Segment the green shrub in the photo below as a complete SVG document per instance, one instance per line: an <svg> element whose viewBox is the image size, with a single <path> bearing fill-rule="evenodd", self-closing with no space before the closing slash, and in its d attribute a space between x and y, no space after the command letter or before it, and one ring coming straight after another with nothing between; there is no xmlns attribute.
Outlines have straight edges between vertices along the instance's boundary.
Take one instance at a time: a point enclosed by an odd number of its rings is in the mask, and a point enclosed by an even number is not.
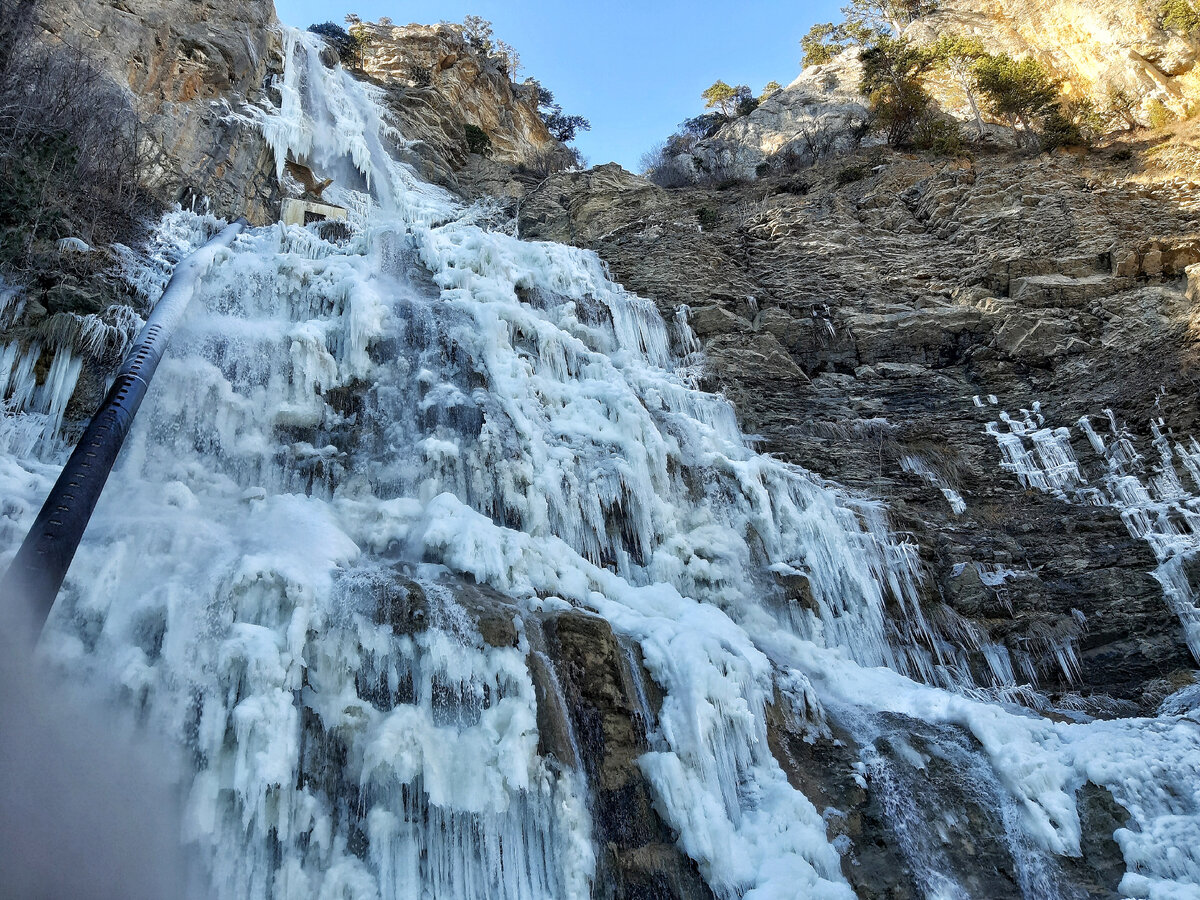
<svg viewBox="0 0 1200 900"><path fill-rule="evenodd" d="M860 89L869 99L874 126L884 133L890 146L897 147L910 144L919 125L931 115L932 99L923 87L921 79L934 65L936 60L928 49L919 47L904 39L882 36L862 53L863 73Z"/></svg>
<svg viewBox="0 0 1200 900"><path fill-rule="evenodd" d="M1079 126L1060 109L1053 108L1044 115L1042 126L1041 141L1043 150L1052 150L1060 147L1081 145L1086 143L1084 136Z"/></svg>
<svg viewBox="0 0 1200 900"><path fill-rule="evenodd" d="M918 149L932 152L938 155L953 156L960 154L965 146L961 129L955 122L928 115L917 124L912 143Z"/></svg>
<svg viewBox="0 0 1200 900"><path fill-rule="evenodd" d="M1040 143L1035 125L1044 124L1044 118L1054 113L1061 93L1061 83L1051 75L1041 63L1032 58L1018 60L1006 54L988 55L980 58L975 64L974 71L977 86L991 112L1005 120L1013 127L1022 126L1029 142L1036 145Z"/></svg>
<svg viewBox="0 0 1200 900"><path fill-rule="evenodd" d="M1159 16L1163 27L1180 35L1189 36L1200 28L1200 11L1192 0L1164 0L1160 8Z"/></svg>
<svg viewBox="0 0 1200 900"><path fill-rule="evenodd" d="M718 218L718 214L715 208L705 206L697 208L696 213L700 225L702 230L709 231L717 224Z"/></svg>
<svg viewBox="0 0 1200 900"><path fill-rule="evenodd" d="M836 184L840 187L859 181L865 178L867 174L865 167L858 165L850 165L839 170L835 177Z"/></svg>
<svg viewBox="0 0 1200 900"><path fill-rule="evenodd" d="M1154 99L1147 104L1147 115L1151 128L1158 130L1162 129L1173 123L1177 120L1176 114L1161 101L1162 100Z"/></svg>
<svg viewBox="0 0 1200 900"><path fill-rule="evenodd" d="M492 149L492 144L490 138L483 129L478 126L471 124L465 124L464 129L469 153L490 156Z"/></svg>

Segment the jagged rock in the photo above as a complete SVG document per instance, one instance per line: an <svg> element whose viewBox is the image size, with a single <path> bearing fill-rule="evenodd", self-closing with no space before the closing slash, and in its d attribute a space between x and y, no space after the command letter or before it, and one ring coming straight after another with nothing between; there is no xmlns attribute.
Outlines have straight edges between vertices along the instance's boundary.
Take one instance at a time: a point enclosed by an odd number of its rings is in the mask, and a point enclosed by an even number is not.
<svg viewBox="0 0 1200 900"><path fill-rule="evenodd" d="M274 6L269 0L150 0L133 5L119 0L44 0L39 13L48 38L78 47L102 61L109 77L132 92L153 158L147 186L164 203L210 201L214 213L231 218L244 214L256 225L277 219L279 195L273 156L256 125L238 113L241 105L262 99L270 75L280 68Z"/></svg>
<svg viewBox="0 0 1200 900"><path fill-rule="evenodd" d="M362 26L370 38L363 71L386 88L388 105L395 116L419 171L433 180L455 185L452 174L468 162L468 143L464 125L480 127L490 140L490 157L500 162L515 165L565 158L566 150L551 136L538 112L536 90L528 84L514 84L499 60L484 53L465 38L461 28L449 24L396 26L366 23Z"/></svg>
<svg viewBox="0 0 1200 900"><path fill-rule="evenodd" d="M663 900L711 900L714 895L701 878L695 863L679 851L672 833L655 810L650 786L637 764L637 758L650 749L645 736L655 711L640 708L634 679L646 681L647 693L655 689L644 671L632 671L632 664L641 669L640 653L623 651L607 620L583 613L560 614L543 623L547 646L562 693L569 723L546 722L553 704L540 702L550 691L539 691L539 731L560 736L560 742L573 735L593 797L593 839L599 851L593 896L599 900L635 900L654 897Z"/></svg>
<svg viewBox="0 0 1200 900"><path fill-rule="evenodd" d="M859 90L862 72L858 48L849 48L828 64L807 68L783 90L775 92L748 115L734 120L709 139L702 141L688 154L690 166L702 173L717 173L722 177L754 178L759 164L787 152L802 161L814 161L830 154L843 154L864 144L879 143L878 136L868 136L864 127L870 113Z"/></svg>

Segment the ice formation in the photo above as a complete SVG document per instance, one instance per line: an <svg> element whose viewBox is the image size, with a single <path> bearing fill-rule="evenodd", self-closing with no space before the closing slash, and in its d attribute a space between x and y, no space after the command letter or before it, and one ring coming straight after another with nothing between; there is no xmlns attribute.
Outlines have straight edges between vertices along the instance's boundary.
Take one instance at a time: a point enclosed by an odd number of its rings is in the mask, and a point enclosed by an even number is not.
<svg viewBox="0 0 1200 900"><path fill-rule="evenodd" d="M190 759L185 830L220 898L564 898L588 896L595 863L585 776L575 767L538 754L537 699L528 662L542 613L573 606L602 617L637 650L665 697L639 763L678 842L719 898L852 897L821 811L791 784L769 748L766 707L789 699L837 719L864 747L864 764L903 806L902 760L885 761L874 749L899 714L949 734L942 753L962 759L998 810L1029 898L1056 894L1053 854L1079 854L1080 827L1074 795L1087 779L1108 787L1135 822L1117 835L1130 869L1122 889L1133 897L1200 896L1200 733L1186 717L1063 725L981 697L980 688L1020 688L1006 652L965 628L949 636L921 612L916 548L889 532L884 509L803 471L752 452L726 400L696 390L688 363L699 350L683 315L670 329L651 304L614 284L595 255L557 244L521 242L388 157L392 133L371 88L319 63L315 37L288 31L281 108L254 111L281 164L289 153L339 177L341 201L357 210L350 239L336 244L298 226L248 230L206 277L155 384L69 576L43 643L48 657L101 685L153 727L182 738ZM0 428L1 564L10 557L52 475L58 445L17 438L18 408L58 418L78 370L67 356L39 386L24 355L6 348L0 355L6 410ZM1060 433L1023 421L996 433L1009 465L1036 488L1078 492L1083 477ZM219 226L212 218L181 210L167 216L130 281L153 299L174 263ZM453 588L473 579L518 603L513 645L488 644ZM930 896L954 896L953 875L921 881ZM991 673L978 685L966 660L977 651ZM412 603L421 608L421 627L397 626ZM915 868L926 845L901 842Z"/></svg>
<svg viewBox="0 0 1200 900"><path fill-rule="evenodd" d="M1155 459L1147 460L1135 447L1131 434L1108 409L1101 416L1083 416L1077 423L1081 448L1090 450L1096 461L1089 477L1081 468L1071 439L1076 436L1069 427L1046 428L1040 404L1035 402L1019 419L1002 412L1000 422L987 425L1003 453L1003 464L1025 485L1071 501L1115 508L1133 537L1147 541L1159 563L1155 575L1173 612L1179 617L1192 655L1200 662L1200 601L1185 569L1200 553L1200 445L1195 438L1174 437L1162 419L1150 423Z"/></svg>

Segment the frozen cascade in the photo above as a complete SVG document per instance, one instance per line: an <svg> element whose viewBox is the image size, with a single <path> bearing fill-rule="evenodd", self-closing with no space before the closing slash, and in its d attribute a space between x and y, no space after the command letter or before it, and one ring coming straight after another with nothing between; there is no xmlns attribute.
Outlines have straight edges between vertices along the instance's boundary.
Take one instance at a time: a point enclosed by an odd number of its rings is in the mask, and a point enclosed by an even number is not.
<svg viewBox="0 0 1200 900"><path fill-rule="evenodd" d="M188 841L200 851L218 897L585 898L594 870L587 783L577 769L539 754L530 629L539 616L575 606L603 617L639 654L664 697L641 768L682 848L720 898L852 897L821 814L789 781L769 748L766 708L784 696L841 719L872 756L880 713L968 731L983 751L958 747L1004 811L1004 830L1026 854L1024 895L1054 895L1042 856L1080 852L1075 793L1087 779L1108 787L1135 820L1117 835L1130 869L1121 889L1133 897L1200 896L1200 733L1186 718L1062 725L971 695L970 651L988 658L994 686L1013 685L1012 667L997 648L943 633L921 613L916 548L890 534L882 507L748 449L728 402L696 390L676 360L695 351L677 322L675 339L652 305L614 285L595 255L560 245L522 242L455 203L386 155L392 133L371 88L318 63L316 38L288 30L280 110L254 110L281 163L289 153L339 177L341 200L359 211L351 238L333 244L300 227L250 230L204 280L81 547L44 640L45 653L74 677L95 680L154 727L183 737L193 768L182 776ZM50 451L14 442L0 459L2 563L7 561L53 475ZM173 263L219 226L212 218L180 211L166 217L135 281L151 297ZM491 643L464 608L455 586L475 581L515 599L514 638ZM1026 468L1063 491L1080 477L1050 440ZM57 382L40 387L50 411L69 377L69 360ZM954 887L927 882L930 897Z"/></svg>
<svg viewBox="0 0 1200 900"><path fill-rule="evenodd" d="M1132 537L1147 541L1159 562L1155 575L1173 612L1179 617L1192 655L1200 662L1200 599L1184 568L1200 554L1200 445L1195 438L1173 439L1163 420L1151 422L1152 444L1157 460L1147 460L1136 450L1130 434L1109 409L1102 416L1082 418L1075 424L1097 461L1090 479L1082 472L1071 441L1073 434L1069 427L1046 428L1040 404L1035 402L1030 410L1022 410L1020 419L1001 413L1001 422L988 424L987 430L997 441L1003 456L1003 466L1013 472L1024 485L1076 502L1117 508ZM1099 430L1092 418L1100 420Z"/></svg>

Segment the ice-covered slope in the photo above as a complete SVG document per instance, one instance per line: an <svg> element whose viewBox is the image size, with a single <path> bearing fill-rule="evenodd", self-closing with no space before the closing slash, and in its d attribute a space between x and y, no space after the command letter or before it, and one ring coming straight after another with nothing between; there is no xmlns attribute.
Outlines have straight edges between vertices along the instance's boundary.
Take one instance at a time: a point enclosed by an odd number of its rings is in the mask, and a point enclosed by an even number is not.
<svg viewBox="0 0 1200 900"><path fill-rule="evenodd" d="M264 110L261 125L281 162L289 151L339 176L343 200L357 212L349 240L323 240L315 229L272 227L248 231L205 279L77 558L43 644L47 655L74 678L89 678L187 748L185 833L221 897L604 897L594 809L602 789L579 761L598 750L570 728L559 753L546 753L548 708L560 703L555 678L539 675L550 623L573 608L601 618L636 653L661 699L638 712L646 749L637 759L661 819L717 897L849 897L853 848L828 836L836 811L816 809L776 753L770 720L780 714L796 732L839 727L864 749L859 769L894 806L894 842L927 896L968 896L961 873L928 851L951 809L905 791L937 756L971 774L971 787L990 804L1025 897L1075 896L1054 856L1081 853L1076 793L1087 781L1109 788L1132 822L1116 835L1130 869L1121 890L1136 897L1200 894L1200 732L1189 718L1060 724L1003 703L1019 686L1003 649L989 648L990 672L970 674L959 651L980 638L935 630L918 607L914 548L889 532L883 508L748 448L725 399L695 390L689 379L690 332L667 327L651 304L614 284L594 254L488 229L486 211L464 208L388 157L391 134L372 89L320 63L314 37L289 32L280 109ZM5 561L52 477L53 439L6 447ZM218 222L179 211L167 217L137 276L148 294L160 288L171 262L206 239ZM508 599L500 637L467 599L474 582ZM6 434L54 413L54 398L6 411ZM13 368L14 397L27 395L31 373ZM916 750L905 729L936 735Z"/></svg>

